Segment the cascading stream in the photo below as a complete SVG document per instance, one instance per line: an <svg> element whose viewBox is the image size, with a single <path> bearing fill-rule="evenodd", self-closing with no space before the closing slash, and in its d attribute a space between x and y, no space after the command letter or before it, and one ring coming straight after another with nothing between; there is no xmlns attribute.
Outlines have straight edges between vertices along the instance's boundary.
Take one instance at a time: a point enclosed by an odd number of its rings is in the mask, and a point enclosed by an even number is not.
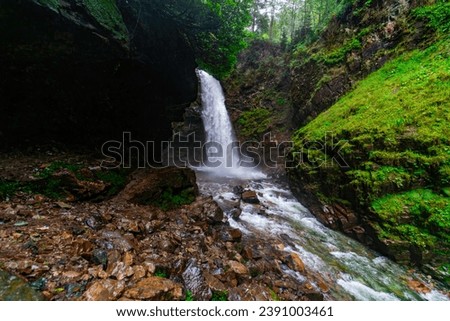
<svg viewBox="0 0 450 321"><path fill-rule="evenodd" d="M295 199L288 187L267 177L255 168L239 167L240 156L236 149L226 149L236 141L232 125L227 112L220 83L210 75L203 71L198 71L201 84L203 112L202 116L205 128L207 142L222 146L225 155L216 159L223 161L221 166L196 168L199 186L202 193L213 196L226 213L230 203L239 201L239 197L232 193L233 186L241 185L258 193L261 204L265 209L265 214L261 215L255 205L240 203L242 213L238 221L229 218L229 223L247 233L251 233L262 238L268 235L278 238L282 241L289 238L285 251L297 253L303 260L308 270L318 274L323 278L329 287L331 297L338 299L349 300L445 300L449 298L428 284L425 276L418 274L413 275L404 268L384 257L368 249L361 244L341 234L325 227L313 217L307 209ZM430 287L431 291L427 293L420 293L413 290L408 286L408 280L417 279ZM305 281L305 277L286 268L285 273L295 276L300 283ZM226 163L226 159L234 161Z"/></svg>

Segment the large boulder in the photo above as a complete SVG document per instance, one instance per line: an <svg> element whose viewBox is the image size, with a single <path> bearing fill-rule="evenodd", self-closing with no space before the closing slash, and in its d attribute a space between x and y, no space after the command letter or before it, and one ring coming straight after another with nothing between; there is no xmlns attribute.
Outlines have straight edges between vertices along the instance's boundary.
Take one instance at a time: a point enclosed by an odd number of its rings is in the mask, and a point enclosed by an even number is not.
<svg viewBox="0 0 450 321"><path fill-rule="evenodd" d="M186 168L169 167L162 169L157 169L139 170L134 173L130 182L118 196L118 199L134 203L147 205L148 204L158 205L161 207L171 207L170 201L173 201L174 205L183 205L177 203L178 200L188 203L192 202L198 194L198 187L196 183L196 176L193 170Z"/></svg>

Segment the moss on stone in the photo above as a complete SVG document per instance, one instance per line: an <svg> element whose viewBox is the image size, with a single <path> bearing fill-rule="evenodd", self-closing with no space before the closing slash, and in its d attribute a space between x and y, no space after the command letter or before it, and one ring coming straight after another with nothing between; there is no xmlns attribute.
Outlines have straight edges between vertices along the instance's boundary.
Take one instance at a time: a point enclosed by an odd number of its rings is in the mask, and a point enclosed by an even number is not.
<svg viewBox="0 0 450 321"><path fill-rule="evenodd" d="M83 3L87 10L90 15L101 25L105 28L112 32L116 39L123 41L128 41L128 32L124 22L121 14L116 4L116 0L83 0Z"/></svg>
<svg viewBox="0 0 450 321"><path fill-rule="evenodd" d="M417 50L401 55L359 83L356 88L306 126L298 130L294 136L294 152L300 152L305 162L298 164L299 175L308 177L307 181L320 181L317 189L327 197L335 197L347 200L368 219L377 221L375 230L380 240L389 239L408 243L426 253L432 253L437 260L449 260L450 200L448 193L450 182L450 44L445 38L422 50ZM348 164L347 168L332 166L315 166L330 162L333 155L326 154L332 149L317 150L317 141L324 146L331 146L340 140L345 142L339 152Z"/></svg>
<svg viewBox="0 0 450 321"><path fill-rule="evenodd" d="M246 137L258 139L260 135L261 135L268 131L271 120L272 113L268 109L260 108L256 108L251 110L243 112L238 120L238 123L241 135Z"/></svg>

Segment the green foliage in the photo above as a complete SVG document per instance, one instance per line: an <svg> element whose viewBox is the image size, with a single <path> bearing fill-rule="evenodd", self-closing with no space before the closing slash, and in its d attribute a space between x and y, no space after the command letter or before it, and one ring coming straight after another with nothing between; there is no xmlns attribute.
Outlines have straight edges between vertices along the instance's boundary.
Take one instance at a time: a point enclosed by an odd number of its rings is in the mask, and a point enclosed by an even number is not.
<svg viewBox="0 0 450 321"><path fill-rule="evenodd" d="M213 291L211 301L228 301L228 292L226 291Z"/></svg>
<svg viewBox="0 0 450 321"><path fill-rule="evenodd" d="M183 205L190 204L195 200L195 196L193 192L192 188L184 189L178 192L173 191L172 187L167 187L158 197L158 198L151 201L150 203L164 210L170 210L179 207Z"/></svg>
<svg viewBox="0 0 450 321"><path fill-rule="evenodd" d="M377 215L382 219L382 226L384 230L382 236L388 238L395 238L408 241L422 248L430 248L436 245L437 241L448 243L448 237L446 236L450 231L450 199L435 193L427 189L418 189L402 193L387 195L377 200L372 203L372 208Z"/></svg>
<svg viewBox="0 0 450 321"><path fill-rule="evenodd" d="M81 181L88 181L101 180L108 185L107 197L115 195L127 184L128 171L124 170L96 171L92 177L85 177L82 172L83 164L72 164L60 161L55 161L35 174L35 175L38 180L25 182L8 182L0 181L0 199L4 199L13 196L15 192L19 191L31 194L41 194L51 199L62 199L68 196L68 194L63 183L59 177L55 176L56 173L60 171L65 170L75 175L76 178Z"/></svg>
<svg viewBox="0 0 450 321"><path fill-rule="evenodd" d="M82 0L83 3L90 15L101 25L105 28L112 32L115 37L116 38L122 41L128 41L128 32L124 22L121 14L116 4L116 0Z"/></svg>
<svg viewBox="0 0 450 321"><path fill-rule="evenodd" d="M413 11L413 15L419 18L428 20L428 25L438 31L441 35L447 36L450 32L450 2L443 0L438 0L436 4L428 6L419 7Z"/></svg>
<svg viewBox="0 0 450 321"><path fill-rule="evenodd" d="M411 174L405 169L401 167L383 166L377 169L351 170L345 173L349 177L351 186L360 193L361 197L363 197L360 201L363 203L383 194L388 190L400 190L409 185L411 178ZM369 195L365 195L367 191L371 191ZM371 198L368 200L365 198L367 197Z"/></svg>
<svg viewBox="0 0 450 321"><path fill-rule="evenodd" d="M349 136L344 133L352 133L351 138L359 147L363 141L367 144L398 145L401 138L415 141L419 144L434 148L434 154L438 153L444 156L449 156L448 144L450 131L447 125L449 120L448 95L450 88L450 59L449 55L450 43L440 42L423 51L415 51L404 55L387 64L382 68L359 83L356 89L341 99L332 107L296 133L295 137L301 137L311 140L321 140L329 131L339 136ZM387 151L401 151L401 149L383 149ZM402 147L414 147L414 142ZM436 148L435 143L441 144L440 148ZM418 152L425 150L421 147Z"/></svg>
<svg viewBox="0 0 450 321"><path fill-rule="evenodd" d="M240 131L242 135L246 137L259 138L259 136L267 131L269 126L271 122L272 113L268 109L260 108L256 108L251 110L243 112L240 116L237 122L240 127Z"/></svg>
<svg viewBox="0 0 450 321"><path fill-rule="evenodd" d="M0 180L0 200L3 200L12 197L20 187L20 183L16 182L12 182Z"/></svg>
<svg viewBox="0 0 450 321"><path fill-rule="evenodd" d="M271 297L273 301L281 301L279 297L276 292L271 289L269 289Z"/></svg>
<svg viewBox="0 0 450 321"><path fill-rule="evenodd" d="M43 169L42 171L38 172L37 177L45 179L49 178L57 172L61 170L65 169L75 174L79 180L84 178L77 172L82 168L82 165L76 164L70 164L60 161L55 161L48 166Z"/></svg>
<svg viewBox="0 0 450 321"><path fill-rule="evenodd" d="M153 274L157 277L163 278L167 278L168 276L168 274L162 269L156 269L155 273Z"/></svg>
<svg viewBox="0 0 450 321"><path fill-rule="evenodd" d="M185 301L195 301L195 299L191 291L189 290L187 290L186 293Z"/></svg>
<svg viewBox="0 0 450 321"><path fill-rule="evenodd" d="M195 38L198 45L197 49L199 53L198 63L200 67L208 71L218 78L223 78L228 75L237 62L237 54L248 45L246 40L250 35L246 28L249 26L251 20L250 11L252 0L205 0L203 2L209 10L208 14L212 17L214 27L204 32L199 33Z"/></svg>
<svg viewBox="0 0 450 321"><path fill-rule="evenodd" d="M328 65L334 65L338 63L343 62L348 54L355 50L360 49L362 45L360 40L356 38L352 38L344 43L343 45L328 53L321 53L313 56L313 58L319 61L322 61Z"/></svg>
<svg viewBox="0 0 450 321"><path fill-rule="evenodd" d="M63 199L68 194L63 190L61 188L61 180L56 178L48 178L44 186L36 184L30 185L29 185L25 188L27 189L32 193L38 194L42 194L48 198L57 200L59 199Z"/></svg>
<svg viewBox="0 0 450 321"><path fill-rule="evenodd" d="M424 50L406 53L388 63L362 81L348 94L306 126L298 130L294 136L294 151L309 155L306 164L298 164L299 175L309 176L308 180L318 182L317 189L323 192L332 190L334 197L345 199L355 207L370 210L375 216L379 226L377 232L380 238L405 241L434 253L448 253L450 218L450 199L446 192L450 185L450 100L450 42L439 41ZM308 148L308 144L318 141L329 144L345 139L347 143L340 153L351 168L310 167L314 162L319 163L324 157L322 152Z"/></svg>
<svg viewBox="0 0 450 321"><path fill-rule="evenodd" d="M96 177L109 185L110 185L107 195L110 196L116 195L117 193L121 191L126 184L128 180L128 171L121 169L122 170L118 170L112 171L114 170L104 171L99 171L95 173Z"/></svg>

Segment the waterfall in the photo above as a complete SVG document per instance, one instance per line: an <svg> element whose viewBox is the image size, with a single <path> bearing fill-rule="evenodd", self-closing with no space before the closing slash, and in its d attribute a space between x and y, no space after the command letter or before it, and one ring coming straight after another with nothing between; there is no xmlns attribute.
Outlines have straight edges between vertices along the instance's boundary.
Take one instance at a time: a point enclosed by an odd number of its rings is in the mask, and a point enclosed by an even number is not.
<svg viewBox="0 0 450 321"><path fill-rule="evenodd" d="M409 285L407 281L417 279L427 285L428 280L424 275L413 273L391 261L366 248L361 244L340 233L330 230L317 221L309 211L296 200L285 183L268 178L254 167L247 167L244 163L250 164L234 145L236 145L236 137L226 109L224 96L220 82L206 72L198 70L198 75L201 83L202 117L204 123L207 145L211 146L208 156L209 162L221 161L220 166L207 164L201 167L195 167L199 188L202 194L211 195L227 215L229 224L233 227L238 228L244 233L264 240L268 235L285 245L284 249L285 255L297 254L305 264L309 276L318 275L329 288L329 293L325 293L325 299L330 294L332 298L344 300L448 300L446 295L429 285L431 291L427 293L414 290ZM256 205L242 202L239 195L232 190L232 186L239 185L257 193L260 204ZM300 283L305 283L305 277L287 266L281 266L286 275L290 275ZM237 207L242 211L238 220L233 219L231 212ZM218 157L217 148L224 152ZM285 242L286 237L290 242ZM312 285L317 288L317 284Z"/></svg>
<svg viewBox="0 0 450 321"><path fill-rule="evenodd" d="M216 161L221 163L220 168L238 168L240 160L237 141L225 104L225 99L221 85L219 81L205 71L199 70L198 73L201 85L202 115L202 119L205 127L206 139L209 149L208 155L209 164ZM216 155L220 156L214 157Z"/></svg>
<svg viewBox="0 0 450 321"><path fill-rule="evenodd" d="M220 176L233 177L240 177L244 176L249 178L264 177L266 176L254 168L256 167L241 167L241 155L238 142L226 108L224 94L220 82L208 73L202 70L197 71L201 86L202 118L205 130L206 138L206 142L205 146L206 152L206 160L202 169Z"/></svg>

